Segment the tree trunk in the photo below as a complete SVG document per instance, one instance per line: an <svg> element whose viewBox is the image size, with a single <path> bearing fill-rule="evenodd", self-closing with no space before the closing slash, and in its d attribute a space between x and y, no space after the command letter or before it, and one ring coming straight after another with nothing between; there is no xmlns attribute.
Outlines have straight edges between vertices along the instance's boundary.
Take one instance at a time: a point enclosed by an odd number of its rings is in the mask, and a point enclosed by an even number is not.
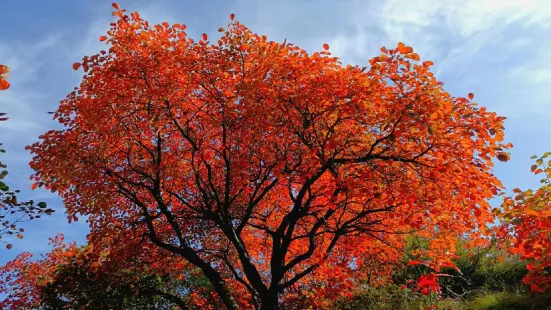
<svg viewBox="0 0 551 310"><path fill-rule="evenodd" d="M268 292L266 296L262 299L261 303L260 310L274 310L279 309L278 298L278 293L276 292Z"/></svg>

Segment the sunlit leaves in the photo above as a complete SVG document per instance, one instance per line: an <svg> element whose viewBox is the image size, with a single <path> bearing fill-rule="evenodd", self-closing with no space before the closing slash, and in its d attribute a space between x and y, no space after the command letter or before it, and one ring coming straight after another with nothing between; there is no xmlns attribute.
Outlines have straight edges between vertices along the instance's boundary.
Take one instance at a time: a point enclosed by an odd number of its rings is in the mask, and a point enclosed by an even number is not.
<svg viewBox="0 0 551 310"><path fill-rule="evenodd" d="M429 67L435 64L431 61L425 61L421 64L426 67Z"/></svg>
<svg viewBox="0 0 551 310"><path fill-rule="evenodd" d="M276 299L285 302L309 293L318 297L311 306L323 309L327 300L350 293L355 284L370 281L388 281L392 265L399 261L409 233L431 239L430 250L425 253L435 264L449 261L457 233L473 234L473 247L485 241L481 238L494 218L488 201L503 188L492 172L493 160L509 160L502 118L462 97L453 97L430 71L431 61L420 62L420 56L402 42L370 60L370 66L346 66L330 55L328 43L322 45L323 50L312 54L291 43L270 41L248 29L230 16L230 21L210 46L206 33L191 39L182 24L151 25L133 12L128 16L116 7L118 19L108 32L110 51L82 58L82 67L86 73L80 86L63 100L54 115L64 129L47 132L28 149L33 153L34 184L61 193L70 222L85 214L93 227L89 238L99 240L98 249L110 242L113 232L124 235L123 242L155 235L160 239L143 245L160 255L167 252L190 258L172 246L192 252L196 265L213 267L242 308L253 308L258 296L265 296L264 287L281 287ZM285 266L273 279L272 266ZM377 273L367 280L369 272Z"/></svg>
<svg viewBox="0 0 551 310"><path fill-rule="evenodd" d="M10 86L9 82L5 79L8 77L8 74L10 71L9 67L0 64L0 91L3 90L7 90Z"/></svg>
<svg viewBox="0 0 551 310"><path fill-rule="evenodd" d="M10 86L9 82L6 80L0 78L0 90L7 90Z"/></svg>
<svg viewBox="0 0 551 310"><path fill-rule="evenodd" d="M416 53L409 53L411 54L407 54L406 57L407 58L417 61L421 60L420 59L419 55Z"/></svg>
<svg viewBox="0 0 551 310"><path fill-rule="evenodd" d="M530 171L536 175L544 173L544 177L540 181L542 185L538 190L527 190L513 189L514 196L505 198L501 206L503 210L502 218L504 222L499 228L500 236L506 246L510 248L513 253L519 254L521 258L528 261L528 275L523 279L523 283L529 285L532 291L543 293L551 288L551 276L546 270L551 267L551 262L549 254L551 250L551 237L549 233L551 229L551 169L544 159L551 155L551 152L546 152L540 157L534 155L531 159L537 159L534 164L530 167Z"/></svg>
<svg viewBox="0 0 551 310"><path fill-rule="evenodd" d="M399 44L398 42L398 51L399 53L404 54L413 53L413 48L406 45L400 42Z"/></svg>

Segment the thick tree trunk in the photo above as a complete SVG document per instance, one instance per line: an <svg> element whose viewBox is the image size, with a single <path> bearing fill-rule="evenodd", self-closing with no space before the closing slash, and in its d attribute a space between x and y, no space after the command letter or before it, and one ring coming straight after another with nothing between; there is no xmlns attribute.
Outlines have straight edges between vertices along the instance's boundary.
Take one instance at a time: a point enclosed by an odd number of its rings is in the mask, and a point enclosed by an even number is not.
<svg viewBox="0 0 551 310"><path fill-rule="evenodd" d="M263 298L262 299L260 309L261 310L274 310L279 309L278 297L279 297L277 292L270 292Z"/></svg>

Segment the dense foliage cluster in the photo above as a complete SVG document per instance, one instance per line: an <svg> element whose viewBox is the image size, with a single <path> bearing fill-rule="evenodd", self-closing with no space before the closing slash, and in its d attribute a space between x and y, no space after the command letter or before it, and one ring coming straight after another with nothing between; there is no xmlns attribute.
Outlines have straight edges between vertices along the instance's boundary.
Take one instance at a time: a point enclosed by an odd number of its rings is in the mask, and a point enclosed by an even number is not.
<svg viewBox="0 0 551 310"><path fill-rule="evenodd" d="M256 34L230 16L230 22L213 43L205 33L197 41L188 35L184 24L151 25L136 12L129 14L114 3L116 21L101 39L107 48L74 64L72 69L85 71L81 84L61 102L53 117L63 128L49 131L31 146L34 187L43 187L61 195L70 222L86 215L91 229L86 247L63 243L61 235L52 239L53 251L34 261L27 252L0 268L0 291L9 297L0 304L15 309L42 307L60 309L143 309L170 307L209 309L227 308L288 309L334 307L337 301L401 282L405 291L415 296L462 298L481 287L479 269L480 262L498 258L475 249L497 245L529 262L524 280L534 291L545 292L551 284L551 250L550 168L543 163L547 153L531 168L536 174L546 172L541 190L515 191L516 197L505 198L501 208L492 208L489 201L504 191L501 183L493 173L494 160L509 161L511 144L504 142L504 118L475 103L473 94L458 98L449 94L431 71L432 61L422 61L412 48L401 43L370 60L370 67L343 65L323 44L323 51L310 54L293 44L270 41L266 36ZM16 217L0 233L14 234L19 216L31 219L52 211L43 204L19 203L4 183L0 183L3 197L0 207ZM8 70L1 66L0 87L9 88L3 74ZM423 245L412 248L412 240L423 240Z"/></svg>

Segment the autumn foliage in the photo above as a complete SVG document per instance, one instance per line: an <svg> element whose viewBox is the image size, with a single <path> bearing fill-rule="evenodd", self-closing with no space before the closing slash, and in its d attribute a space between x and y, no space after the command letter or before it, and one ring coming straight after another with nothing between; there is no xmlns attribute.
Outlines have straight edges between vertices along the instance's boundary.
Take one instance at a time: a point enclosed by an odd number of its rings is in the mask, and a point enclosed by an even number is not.
<svg viewBox="0 0 551 310"><path fill-rule="evenodd" d="M550 162L547 158L551 155L550 151L539 157L534 155L531 159L537 159L531 167L531 173L544 175L541 180L542 186L536 190L531 189L523 191L517 188L513 190L514 196L506 197L500 208L494 209L504 221L500 228L501 237L505 246L528 262L528 275L523 279L524 283L529 285L533 291L543 293L551 289L551 218L551 171Z"/></svg>
<svg viewBox="0 0 551 310"><path fill-rule="evenodd" d="M51 251L37 259L33 259L33 255L27 252L19 254L16 258L0 268L0 293L8 297L0 301L0 309L114 309L138 309L140 305L150 309L147 305L158 304L162 300L175 305L180 305L183 310L187 308L179 293L182 289L186 290L187 303L196 304L207 301L213 305L218 301L212 297L212 292L189 281L197 276L198 272L180 258L170 253L163 253L156 255L160 251L152 251L137 238L114 248L95 249L92 243L80 248L74 243L65 244L63 235L59 235L50 239Z"/></svg>
<svg viewBox="0 0 551 310"><path fill-rule="evenodd" d="M293 44L269 41L266 36L255 34L231 17L228 26L220 29L221 36L211 42L206 34L196 41L187 35L185 24L150 25L136 13L128 14L114 5L117 18L103 40L107 50L84 58L72 68L85 71L81 84L62 101L54 116L65 129L48 131L30 148L36 184L60 193L71 221L87 215L91 227L90 240L96 251L146 237L145 248L159 256L171 253L202 272L226 308L251 307L270 309L301 302L301 297L321 308L332 298L349 294L358 283L386 281L390 268L372 269L374 260L390 266L399 260L409 235L431 239L429 250L422 253L435 267L449 265L458 235L468 235L473 245L480 245L494 217L489 201L503 186L492 173L493 159L507 160L510 144L503 144L503 118L477 105L471 93L468 98L451 96L430 71L431 61L420 62L420 56L402 42L394 49L381 48L382 54L370 60L370 67L343 66L324 44L323 51L310 54ZM434 279L423 278L431 288ZM128 259L123 255L111 259Z"/></svg>
<svg viewBox="0 0 551 310"><path fill-rule="evenodd" d="M10 86L9 82L6 80L9 72L10 71L8 66L0 64L0 90L5 90L9 88Z"/></svg>

